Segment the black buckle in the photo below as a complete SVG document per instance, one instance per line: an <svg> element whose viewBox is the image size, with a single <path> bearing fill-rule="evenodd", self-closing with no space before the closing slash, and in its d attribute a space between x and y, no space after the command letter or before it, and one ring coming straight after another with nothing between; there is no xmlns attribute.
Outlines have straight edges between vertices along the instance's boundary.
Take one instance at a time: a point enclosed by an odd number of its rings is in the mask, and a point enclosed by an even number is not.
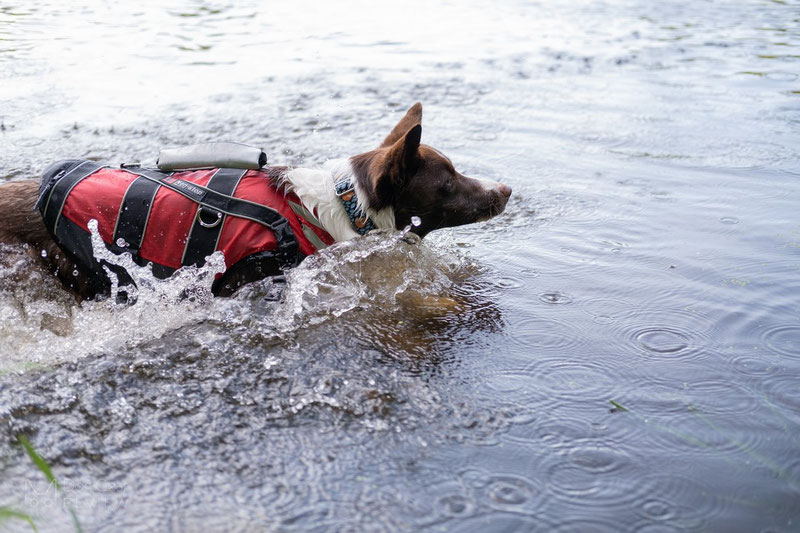
<svg viewBox="0 0 800 533"><path fill-rule="evenodd" d="M299 246L297 239L287 219L283 218L279 221L269 226L274 233L278 246L278 251L282 264L289 266L295 266L299 258L298 250Z"/></svg>
<svg viewBox="0 0 800 533"><path fill-rule="evenodd" d="M281 276L274 276L270 278L270 284L267 290L267 293L263 300L270 301L279 301L282 297L287 285L285 276L279 275Z"/></svg>

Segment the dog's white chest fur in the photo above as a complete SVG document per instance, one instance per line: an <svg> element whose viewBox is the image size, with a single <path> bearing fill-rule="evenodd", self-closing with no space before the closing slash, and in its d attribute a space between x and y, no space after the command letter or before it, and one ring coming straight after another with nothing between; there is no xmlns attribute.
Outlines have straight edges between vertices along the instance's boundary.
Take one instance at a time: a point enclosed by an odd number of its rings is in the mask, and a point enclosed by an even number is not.
<svg viewBox="0 0 800 533"><path fill-rule="evenodd" d="M395 227L393 208L389 207L377 211L362 203L367 196L353 178L353 169L348 159L338 159L326 162L321 169L295 168L287 172L286 181L307 209L315 211L322 226L337 242L347 240L359 236L353 227L350 219L340 199L336 194L335 189L336 182L349 177L353 183L361 206L379 229L391 229Z"/></svg>

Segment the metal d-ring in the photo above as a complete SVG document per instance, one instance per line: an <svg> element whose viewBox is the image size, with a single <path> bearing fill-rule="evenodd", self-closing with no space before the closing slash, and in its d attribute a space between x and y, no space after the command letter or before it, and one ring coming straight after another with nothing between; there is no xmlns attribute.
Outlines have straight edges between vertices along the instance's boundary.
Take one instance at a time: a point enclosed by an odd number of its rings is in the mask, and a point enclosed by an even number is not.
<svg viewBox="0 0 800 533"><path fill-rule="evenodd" d="M222 220L223 216L221 212L216 211L216 219L212 223L208 223L203 220L201 215L204 209L206 209L205 206L200 206L197 211L196 218L200 225L205 228L213 228L220 224Z"/></svg>

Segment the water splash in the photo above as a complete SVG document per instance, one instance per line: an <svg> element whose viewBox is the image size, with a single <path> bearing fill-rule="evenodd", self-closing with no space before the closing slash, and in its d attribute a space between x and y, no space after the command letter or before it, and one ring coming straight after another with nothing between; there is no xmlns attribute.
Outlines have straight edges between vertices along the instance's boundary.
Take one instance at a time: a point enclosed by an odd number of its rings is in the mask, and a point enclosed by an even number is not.
<svg viewBox="0 0 800 533"><path fill-rule="evenodd" d="M107 269L112 285L110 298L77 303L72 295L61 288L55 278L44 270L24 250L4 248L0 257L0 315L2 322L0 329L0 373L28 368L45 367L95 354L119 351L159 337L172 330L211 319L230 317L234 322L240 318L223 299L214 299L210 290L215 275L225 269L222 253L211 255L203 267L188 267L180 269L170 278L163 280L154 277L149 267L136 265L129 254L115 255L106 248L99 234L96 221L89 222L94 258L125 268L137 286L120 287L116 274ZM130 299L136 299L136 305L117 304L117 297L123 289Z"/></svg>
<svg viewBox="0 0 800 533"><path fill-rule="evenodd" d="M3 277L10 280L21 278L19 283L0 284L0 352L8 354L0 363L0 373L35 366L48 366L94 354L123 351L159 338L171 331L201 323L220 322L230 331L244 324L246 332L240 342L251 342L259 335L289 340L300 329L339 319L350 313L367 311L390 317L394 314L410 321L451 315L462 308L454 296L463 281L481 274L477 266L445 242L431 241L435 247L423 242L413 233L402 231L376 231L367 236L334 245L308 258L300 265L287 273L287 284L282 303L264 299L273 281L268 279L245 286L231 298L213 298L210 288L215 276L225 268L222 253L212 254L203 267L184 267L167 279L154 278L149 266L138 266L128 254L115 255L107 249L98 232L96 222L89 225L94 255L97 259L125 269L136 284L120 287L117 276L108 270L112 285L110 298L78 304L49 273L42 271L32 257L17 250L4 250L0 260ZM136 304L117 304L117 297L123 290Z"/></svg>
<svg viewBox="0 0 800 533"><path fill-rule="evenodd" d="M187 298L191 301L208 302L212 297L211 286L216 275L224 272L226 268L223 253L216 252L208 257L202 267L190 266L179 269L169 279L159 279L153 276L151 266L137 266L129 252L117 255L108 250L99 233L97 220L92 219L87 223L90 231L93 256L98 260L124 268L133 280L137 288L125 287L129 298L144 297L142 304L160 302L180 302ZM111 302L117 302L120 290L118 277L109 268L104 267L112 282Z"/></svg>
<svg viewBox="0 0 800 533"><path fill-rule="evenodd" d="M283 304L277 311L272 324L282 331L292 330L303 325L317 324L359 309L380 309L385 312L408 311L408 307L420 308L420 304L427 299L448 298L456 279L467 276L465 272L471 267L464 258L446 250L433 249L424 244L418 236L407 231L374 231L363 238L336 244L308 258L297 268L288 273L286 291Z"/></svg>

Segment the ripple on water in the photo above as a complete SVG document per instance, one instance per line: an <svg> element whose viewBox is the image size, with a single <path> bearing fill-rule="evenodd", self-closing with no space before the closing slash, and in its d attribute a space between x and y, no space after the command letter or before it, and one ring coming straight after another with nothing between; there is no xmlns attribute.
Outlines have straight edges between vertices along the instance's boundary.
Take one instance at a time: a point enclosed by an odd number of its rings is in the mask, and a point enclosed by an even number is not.
<svg viewBox="0 0 800 533"><path fill-rule="evenodd" d="M691 382L686 389L688 400L705 414L732 414L743 415L755 412L761 407L759 400L749 388L732 381L726 376L724 377L714 377Z"/></svg>
<svg viewBox="0 0 800 533"><path fill-rule="evenodd" d="M762 342L770 351L786 357L800 359L800 324L784 324L771 327L763 331L761 335Z"/></svg>
<svg viewBox="0 0 800 533"><path fill-rule="evenodd" d="M572 360L560 356L551 358L540 358L533 362L525 371L531 376L530 385L541 394L549 398L551 402L564 403L600 401L605 403L610 398L617 397L619 385L617 370L609 364L605 364L588 359Z"/></svg>
<svg viewBox="0 0 800 533"><path fill-rule="evenodd" d="M546 493L540 483L525 476L514 474L496 474L480 469L469 468L459 472L458 477L463 485L475 494L475 499L479 505L487 505L495 510L523 512L531 514L543 503Z"/></svg>
<svg viewBox="0 0 800 533"><path fill-rule="evenodd" d="M559 417L544 421L536 426L531 441L536 447L540 444L550 448L558 449L569 446L575 441L589 437L592 433L589 424L581 420L574 418L563 418Z"/></svg>
<svg viewBox="0 0 800 533"><path fill-rule="evenodd" d="M628 301L623 299L611 297L595 297L583 301L581 305L581 309L592 317L593 322L600 324L609 324L624 319L628 318L633 314L634 309Z"/></svg>
<svg viewBox="0 0 800 533"><path fill-rule="evenodd" d="M636 531L638 533L680 533L685 530L681 528L668 523L654 522L646 519L632 527L632 531Z"/></svg>
<svg viewBox="0 0 800 533"><path fill-rule="evenodd" d="M442 496L437 499L436 507L439 514L445 518L464 518L474 515L477 509L477 505L475 501L466 495L458 493L448 494Z"/></svg>
<svg viewBox="0 0 800 533"><path fill-rule="evenodd" d="M552 531L552 526L537 518L499 512L475 517L453 524L448 524L445 530L454 533L471 533L485 531L500 532L507 533L523 531L527 533L548 532Z"/></svg>
<svg viewBox="0 0 800 533"><path fill-rule="evenodd" d="M498 278L494 281L494 285L503 291L523 289L526 285L524 280L516 277L510 276L504 276Z"/></svg>
<svg viewBox="0 0 800 533"><path fill-rule="evenodd" d="M543 504L545 493L541 486L531 479L520 475L502 474L490 474L478 491L478 501L483 504L495 510L505 512L515 512L528 515L534 515L536 510Z"/></svg>
<svg viewBox="0 0 800 533"><path fill-rule="evenodd" d="M512 474L493 474L485 470L470 469L459 472L457 478L426 486L425 491L417 496L414 507L421 516L415 523L422 526L428 527L438 524L447 524L447 531L452 530L452 525L466 520L471 523L478 517L482 520L499 512L508 513L521 517L529 516L534 517L543 503L546 493L543 488L534 481L526 477Z"/></svg>
<svg viewBox="0 0 800 533"><path fill-rule="evenodd" d="M571 449L566 457L562 455L554 456L557 460L546 469L547 484L552 490L555 498L567 503L581 502L582 507L597 507L612 513L614 509L625 510L634 502L645 497L647 487L640 484L638 480L641 468L618 444L603 440L580 441Z"/></svg>
<svg viewBox="0 0 800 533"><path fill-rule="evenodd" d="M707 415L743 415L755 412L761 407L761 402L754 392L745 385L730 380L728 375L710 373L702 367L692 365L683 369L681 374L674 376L662 376L647 379L638 390L638 394L642 394L641 403L635 402L635 404L648 406L649 413L655 414L667 412L684 413L693 411Z"/></svg>
<svg viewBox="0 0 800 533"><path fill-rule="evenodd" d="M711 356L711 335L714 325L709 318L702 314L684 309L646 309L636 311L630 319L615 327L615 332L625 347L648 360L658 361L665 360L699 360Z"/></svg>
<svg viewBox="0 0 800 533"><path fill-rule="evenodd" d="M610 443L596 442L585 442L572 449L569 455L573 464L586 470L598 474L603 474L623 470L625 466L630 460L628 456L622 453L616 445L612 447Z"/></svg>
<svg viewBox="0 0 800 533"><path fill-rule="evenodd" d="M681 383L670 381L651 381L638 388L627 393L625 400L621 402L627 407L639 411L643 414L660 414L664 415L680 413L686 413L688 409L688 402Z"/></svg>
<svg viewBox="0 0 800 533"><path fill-rule="evenodd" d="M800 424L800 394L798 384L797 373L785 373L770 377L764 380L761 385L766 401L774 407L778 409L781 416Z"/></svg>
<svg viewBox="0 0 800 533"><path fill-rule="evenodd" d="M746 375L760 377L770 376L780 372L780 368L777 365L775 360L763 354L756 355L740 354L730 357L730 364L736 372Z"/></svg>
<svg viewBox="0 0 800 533"><path fill-rule="evenodd" d="M642 329L636 332L634 337L638 344L650 352L654 352L660 354L670 354L686 350L689 345L689 337L683 332L679 330L666 327L654 327Z"/></svg>
<svg viewBox="0 0 800 533"><path fill-rule="evenodd" d="M639 507L641 513L649 519L659 521L664 521L669 520L674 517L673 510L668 502L666 502L657 498L647 498Z"/></svg>
<svg viewBox="0 0 800 533"><path fill-rule="evenodd" d="M638 481L643 488L644 497L637 499L634 504L635 511L643 518L652 521L668 521L670 525L682 530L702 528L710 519L719 515L724 510L725 500L717 496L717 491L702 482L700 478L690 478L680 474L652 471L642 475Z"/></svg>
<svg viewBox="0 0 800 533"><path fill-rule="evenodd" d="M553 305L564 305L569 304L573 302L573 298L571 295L558 291L551 292L545 292L538 295L539 300L545 303Z"/></svg>
<svg viewBox="0 0 800 533"><path fill-rule="evenodd" d="M520 405L526 404L541 397L533 386L531 376L523 370L519 370L515 370L492 372L488 373L485 377L484 384L495 393L499 395L507 401L516 403Z"/></svg>
<svg viewBox="0 0 800 533"><path fill-rule="evenodd" d="M520 348L526 353L533 351L568 351L573 353L585 343L585 339L579 333L579 327L567 320L558 317L534 315L529 315L516 320L510 318L511 322L506 329L506 337L511 345Z"/></svg>
<svg viewBox="0 0 800 533"><path fill-rule="evenodd" d="M410 529L409 524L416 524L420 519L430 523L430 517L424 516L417 510L409 508L409 494L406 487L366 480L360 484L359 493L354 496L355 500L353 503L360 523L380 524L384 526L380 531L390 531L398 529L397 524L402 524L406 527L401 529ZM306 531L309 529L300 529L297 531Z"/></svg>
<svg viewBox="0 0 800 533"><path fill-rule="evenodd" d="M552 529L552 533L582 533L586 532L599 533L619 533L620 529L620 522L608 521L595 517L596 518L581 518L577 519L571 518L567 518L556 527Z"/></svg>
<svg viewBox="0 0 800 533"><path fill-rule="evenodd" d="M391 530L388 526L377 521L375 517L370 516L359 520L355 520L334 525L332 531L336 533L385 533Z"/></svg>
<svg viewBox="0 0 800 533"><path fill-rule="evenodd" d="M653 451L659 450L667 454L678 454L687 461L705 462L712 458L716 459L725 458L735 464L749 464L751 468L764 467L769 471L769 466L753 460L749 453L763 447L770 434L755 429L754 424L737 422L738 418L733 416L723 418L707 415L701 412L689 412L684 415L657 422L653 416L648 418L654 422L648 435L643 436L640 442L648 442Z"/></svg>

